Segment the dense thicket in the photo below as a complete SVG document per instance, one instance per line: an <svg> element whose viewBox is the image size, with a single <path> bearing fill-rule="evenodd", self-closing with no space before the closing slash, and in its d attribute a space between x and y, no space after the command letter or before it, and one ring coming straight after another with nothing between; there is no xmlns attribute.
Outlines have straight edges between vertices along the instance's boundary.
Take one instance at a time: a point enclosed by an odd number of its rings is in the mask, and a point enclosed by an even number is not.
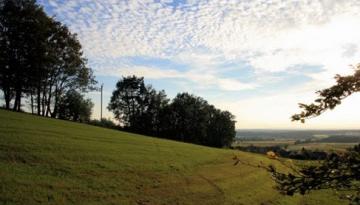
<svg viewBox="0 0 360 205"><path fill-rule="evenodd" d="M186 93L179 93L171 102L166 96L164 91L159 92L144 83L144 79L133 76L129 76L119 80L113 93L109 104L108 109L114 113L115 117L125 129L139 133L182 141L210 146L218 147L229 146L235 136L235 125L234 116L229 112L216 109L213 105L209 105L207 101L199 97Z"/></svg>
<svg viewBox="0 0 360 205"><path fill-rule="evenodd" d="M76 121L83 122L90 122L90 117L92 113L92 109L94 105L91 101L90 99L85 99L83 95L77 91L75 90L70 90L66 92L66 93L61 99L58 104L59 109L58 107L59 112L58 117L61 119Z"/></svg>
<svg viewBox="0 0 360 205"><path fill-rule="evenodd" d="M43 9L33 0L0 0L0 88L3 92L6 108L20 111L22 107L24 98L29 101L31 112L39 115L55 117L59 117L59 103L69 90L83 91L91 87L95 82L92 70L86 66L86 60L83 56L80 44L75 34L72 34L66 26L47 16Z"/></svg>

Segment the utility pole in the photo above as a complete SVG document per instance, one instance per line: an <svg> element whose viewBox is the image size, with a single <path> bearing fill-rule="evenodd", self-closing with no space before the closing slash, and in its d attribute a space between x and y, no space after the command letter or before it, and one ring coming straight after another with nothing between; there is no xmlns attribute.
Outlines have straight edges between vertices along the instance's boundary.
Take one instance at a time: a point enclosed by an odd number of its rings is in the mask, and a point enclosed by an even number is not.
<svg viewBox="0 0 360 205"><path fill-rule="evenodd" d="M103 110L102 112L103 104L103 84L101 84L101 102L100 117L100 121L102 121L103 117Z"/></svg>

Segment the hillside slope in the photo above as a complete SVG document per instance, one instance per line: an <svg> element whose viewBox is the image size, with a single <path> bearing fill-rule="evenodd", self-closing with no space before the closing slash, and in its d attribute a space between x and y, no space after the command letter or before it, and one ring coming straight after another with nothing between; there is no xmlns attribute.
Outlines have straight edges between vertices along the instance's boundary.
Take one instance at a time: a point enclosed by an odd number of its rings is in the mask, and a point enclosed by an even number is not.
<svg viewBox="0 0 360 205"><path fill-rule="evenodd" d="M264 156L223 149L217 149L148 137L76 123L39 117L0 110L0 204L132 204L136 205L159 204L297 204L344 204L344 201L338 201L337 197L331 192L315 192L307 196L284 197L279 194L273 188L274 184L269 174L262 169L243 164L233 166L232 156L237 155L241 160L254 165L271 163L281 167L279 163L268 159Z"/></svg>

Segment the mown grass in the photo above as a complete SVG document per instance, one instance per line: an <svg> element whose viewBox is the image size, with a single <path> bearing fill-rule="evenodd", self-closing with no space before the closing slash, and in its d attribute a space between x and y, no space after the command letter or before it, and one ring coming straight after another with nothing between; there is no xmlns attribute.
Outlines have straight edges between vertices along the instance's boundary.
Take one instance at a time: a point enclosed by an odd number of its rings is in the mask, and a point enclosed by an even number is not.
<svg viewBox="0 0 360 205"><path fill-rule="evenodd" d="M273 188L274 184L269 173L262 169L244 164L234 166L232 158L235 154L243 161L252 165L265 164L274 164L285 172L286 167L261 155L222 149L217 149L148 137L76 123L39 117L0 110L0 204L87 204L133 204L137 205L158 204L296 204L344 204L344 201L339 201L336 195L329 191L318 191L306 196L297 195L293 197L282 196Z"/></svg>

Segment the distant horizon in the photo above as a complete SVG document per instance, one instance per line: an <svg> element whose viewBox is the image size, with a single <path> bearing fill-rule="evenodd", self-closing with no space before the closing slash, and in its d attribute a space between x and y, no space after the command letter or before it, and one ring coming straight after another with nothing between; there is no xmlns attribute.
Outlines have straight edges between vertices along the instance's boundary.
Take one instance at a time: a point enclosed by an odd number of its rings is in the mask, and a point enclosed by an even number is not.
<svg viewBox="0 0 360 205"><path fill-rule="evenodd" d="M257 131L360 131L360 129L305 129L307 128L301 129L280 129L282 128L278 129L277 128L265 129L257 128L253 129L246 128L242 129L236 129L236 131L242 130L245 131L254 131L252 130Z"/></svg>

